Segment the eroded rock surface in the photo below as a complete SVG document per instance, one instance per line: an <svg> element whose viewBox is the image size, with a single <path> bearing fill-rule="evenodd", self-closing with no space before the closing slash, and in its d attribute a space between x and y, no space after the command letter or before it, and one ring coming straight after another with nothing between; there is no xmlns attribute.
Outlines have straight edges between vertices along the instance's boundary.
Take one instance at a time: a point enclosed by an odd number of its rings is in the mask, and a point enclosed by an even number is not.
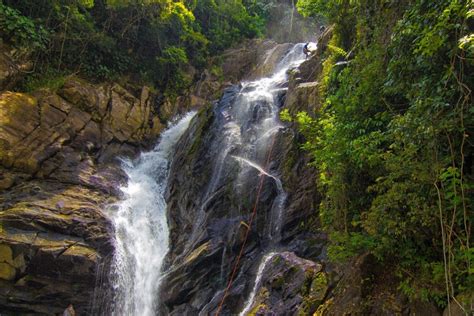
<svg viewBox="0 0 474 316"><path fill-rule="evenodd" d="M48 314L61 313L71 304L79 315L91 307L98 266L109 258L113 249L111 242L112 228L104 212L104 207L117 199L119 185L125 181L118 157L133 156L155 139L163 126L154 114L153 99L149 89L144 87L139 95L133 95L117 84L92 85L77 79L71 79L56 93L40 91L31 95L6 91L0 93L0 310L15 313L39 313Z"/></svg>

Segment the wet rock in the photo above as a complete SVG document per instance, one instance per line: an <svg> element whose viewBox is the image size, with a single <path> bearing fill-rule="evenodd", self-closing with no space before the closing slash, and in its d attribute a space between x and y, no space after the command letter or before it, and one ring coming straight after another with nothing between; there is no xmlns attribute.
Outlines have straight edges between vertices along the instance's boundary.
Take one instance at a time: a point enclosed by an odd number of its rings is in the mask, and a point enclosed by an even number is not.
<svg viewBox="0 0 474 316"><path fill-rule="evenodd" d="M320 106L319 93L320 88L318 82L304 82L296 85L287 96L285 104L285 108L291 109L290 114L294 115L299 112L304 110L311 109L313 113L317 112Z"/></svg>
<svg viewBox="0 0 474 316"><path fill-rule="evenodd" d="M288 252L276 253L269 261L263 271L262 282L254 301L250 309L249 315L310 315L314 313L323 300L328 289L328 284L326 275L322 270L322 265L297 257L294 253Z"/></svg>
<svg viewBox="0 0 474 316"><path fill-rule="evenodd" d="M236 114L233 107L244 105L234 102L243 88L239 85L232 85L223 91L220 100L213 105L201 109L178 144L171 168L167 195L171 243L168 261L169 270L163 282L160 294L163 313L172 315L195 314L199 312L203 315L215 313L220 302L237 256L243 243L256 197L256 191L262 178L262 188L257 205L258 212L254 221L235 276L222 310L222 315L235 314L239 312L251 290L258 258L267 245L278 241L279 237L272 238L273 205L279 191L276 181L270 177L265 177L252 167L240 175L241 168L234 155L239 155L239 141L224 150L221 144L238 134L242 142L255 139L252 129L266 117L271 109L267 100L259 100L249 105L248 114ZM282 128L277 131L272 150L271 163L267 166L270 173L281 176L287 195L282 220L282 243L303 256L318 257L322 251L321 245L311 245L303 241L302 234L315 244L324 242L324 235L308 233L302 223L318 215L314 211L319 202L314 181L306 173L311 170L307 166L308 159L300 153L296 134L289 129ZM255 150L254 161L266 161L266 150ZM242 124L234 123L235 116L249 114ZM272 70L278 58L274 58L267 67ZM301 306L304 300L302 295L295 305ZM290 310L282 307L278 310L284 313ZM295 284L291 291L295 291L300 286ZM281 297L283 304L291 301ZM253 87L247 86L248 91L252 91ZM267 49L274 48L272 43ZM292 288L291 281L287 286ZM285 49L281 48L280 55Z"/></svg>
<svg viewBox="0 0 474 316"><path fill-rule="evenodd" d="M251 72L248 79L252 79L264 77L269 75L274 72L277 66L282 59L286 54L291 49L293 45L289 43L282 44L278 44L270 43L275 46L271 47L273 48L267 49L262 55L261 48L256 50L261 50L258 58L258 62L255 67Z"/></svg>
<svg viewBox="0 0 474 316"><path fill-rule="evenodd" d="M291 48L291 44L279 44L270 40L265 40L258 39L247 41L238 48L225 51L222 57L224 60L222 67L223 73L225 74L226 80L236 83L244 79L254 79L258 77L266 76L272 72L277 64L288 50Z"/></svg>

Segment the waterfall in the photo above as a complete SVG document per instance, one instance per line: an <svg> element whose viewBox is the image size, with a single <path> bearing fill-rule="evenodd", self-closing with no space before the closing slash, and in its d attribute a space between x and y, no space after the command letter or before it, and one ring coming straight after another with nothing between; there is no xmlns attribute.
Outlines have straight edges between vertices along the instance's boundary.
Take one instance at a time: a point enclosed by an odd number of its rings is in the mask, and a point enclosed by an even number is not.
<svg viewBox="0 0 474 316"><path fill-rule="evenodd" d="M169 247L169 232L166 214L166 205L164 194L167 184L170 162L173 155L175 145L188 126L195 113L189 113L176 123L163 132L157 145L152 151L144 153L135 161L124 160L122 166L128 177L128 184L121 188L125 198L110 211L116 233L115 237L116 245L112 269L113 289L115 298L112 309L114 315L137 315L144 316L155 315L163 263Z"/></svg>
<svg viewBox="0 0 474 316"><path fill-rule="evenodd" d="M272 76L253 81L243 82L227 91L214 108L215 121L212 129L212 140L208 144L213 159L207 184L199 189L201 193L194 202L196 206L193 210L195 219L184 243L184 251L180 254L176 262L182 262L195 248L202 238L209 213L222 196L222 188L229 183L235 188L236 196L243 192L252 198L257 176L270 178L276 195L267 207L268 212L263 234L265 241L262 245L262 256L255 281L242 313L250 309L261 284L261 278L267 264L273 256L281 237L281 228L284 218L284 208L287 196L279 175L267 158L272 156L273 146L278 139L283 128L279 118L281 98L288 84L287 71L304 61L303 44L295 44L277 66ZM135 161L123 160L123 169L128 176L128 183L121 189L125 196L110 212L115 228L116 249L112 267L112 282L114 298L110 314L119 315L148 316L158 314L160 282L164 276L162 268L165 257L169 249L169 232L164 194L168 183L171 161L175 153L175 146L187 128L194 114L189 114L163 132L160 140L154 150L143 154ZM229 271L223 264L234 261L225 259L232 251L224 246L221 257L221 268L219 275L226 279ZM220 294L216 294L212 301L216 301ZM243 213L238 216L249 216Z"/></svg>
<svg viewBox="0 0 474 316"><path fill-rule="evenodd" d="M304 44L296 44L281 60L271 76L248 82L243 82L241 90L229 112L231 119L235 118L241 128L241 144L238 156L234 155L230 156L240 163L241 169L237 181L242 187L246 187L250 172L254 169L258 170L261 175L269 176L275 180L277 195L273 203L266 235L272 245L279 241L284 205L287 195L283 188L281 180L278 176L269 172L266 159L272 150L275 139L283 128L279 119L279 96L286 87L288 80L287 73L289 69L296 67L306 59L303 50Z"/></svg>

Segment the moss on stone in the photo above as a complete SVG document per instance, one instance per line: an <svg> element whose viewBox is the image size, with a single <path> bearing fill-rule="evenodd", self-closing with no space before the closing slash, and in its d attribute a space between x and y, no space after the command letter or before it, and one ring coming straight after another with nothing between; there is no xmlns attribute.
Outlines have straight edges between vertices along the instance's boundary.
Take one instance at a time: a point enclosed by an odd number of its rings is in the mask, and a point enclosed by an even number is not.
<svg viewBox="0 0 474 316"><path fill-rule="evenodd" d="M275 276L271 284L272 288L277 289L279 289L283 287L283 286L287 281L285 280L285 276L282 274Z"/></svg>
<svg viewBox="0 0 474 316"><path fill-rule="evenodd" d="M16 270L14 266L13 253L13 252L10 246L4 244L0 244L0 279L8 280L9 281L13 280L16 276Z"/></svg>
<svg viewBox="0 0 474 316"><path fill-rule="evenodd" d="M12 261L13 252L10 246L9 246L5 244L0 244L0 262L4 262L11 263Z"/></svg>
<svg viewBox="0 0 474 316"><path fill-rule="evenodd" d="M313 316L321 316L325 315L325 313L328 309L333 303L333 299L330 299L326 301L325 300L324 304L320 305L314 313Z"/></svg>
<svg viewBox="0 0 474 316"><path fill-rule="evenodd" d="M97 253L94 249L87 247L79 245L74 245L70 247L64 252L64 255L76 256L81 257L86 257L94 261L97 257Z"/></svg>
<svg viewBox="0 0 474 316"><path fill-rule="evenodd" d="M202 140L203 137L208 128L211 126L213 120L212 107L208 106L201 109L197 114L198 125L194 134L193 142L187 153L187 157L192 157L196 154L198 149L201 148Z"/></svg>
<svg viewBox="0 0 474 316"><path fill-rule="evenodd" d="M31 96L22 93L10 92L5 92L0 100L0 122L2 126L9 123L13 117L17 115L20 116L25 112L30 111L37 106L37 100Z"/></svg>
<svg viewBox="0 0 474 316"><path fill-rule="evenodd" d="M16 271L14 267L7 263L4 263L0 262L0 279L2 279L10 281L15 279L16 275Z"/></svg>
<svg viewBox="0 0 474 316"><path fill-rule="evenodd" d="M278 265L281 261L282 260L281 256L277 255L273 257L272 260L274 265Z"/></svg>
<svg viewBox="0 0 474 316"><path fill-rule="evenodd" d="M302 289L301 293L303 296L303 301L297 315L308 315L314 313L322 303L327 291L328 285L326 274L323 272L318 272L309 278L305 280L305 284ZM309 280L310 284L307 284Z"/></svg>
<svg viewBox="0 0 474 316"><path fill-rule="evenodd" d="M185 258L185 264L188 264L195 260L204 253L208 251L210 245L210 241L208 241L197 248L189 255Z"/></svg>
<svg viewBox="0 0 474 316"><path fill-rule="evenodd" d="M268 289L266 287L262 287L259 292L255 299L254 308L251 309L247 315L250 316L256 316L259 312L268 310L268 306L265 302L268 298L270 294L269 293Z"/></svg>

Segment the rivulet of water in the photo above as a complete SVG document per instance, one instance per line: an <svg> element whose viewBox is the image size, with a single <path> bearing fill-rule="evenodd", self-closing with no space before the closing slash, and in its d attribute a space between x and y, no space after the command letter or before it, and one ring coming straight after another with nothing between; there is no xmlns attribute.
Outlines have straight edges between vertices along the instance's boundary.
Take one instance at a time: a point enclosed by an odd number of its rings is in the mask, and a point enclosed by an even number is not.
<svg viewBox="0 0 474 316"><path fill-rule="evenodd" d="M255 296L256 296L261 284L261 280L263 275L264 270L267 264L273 257L276 253L274 252L270 252L262 258L261 262L258 269L254 285L249 297L245 303L243 310L240 312L239 316L245 316L251 309L254 302Z"/></svg>

